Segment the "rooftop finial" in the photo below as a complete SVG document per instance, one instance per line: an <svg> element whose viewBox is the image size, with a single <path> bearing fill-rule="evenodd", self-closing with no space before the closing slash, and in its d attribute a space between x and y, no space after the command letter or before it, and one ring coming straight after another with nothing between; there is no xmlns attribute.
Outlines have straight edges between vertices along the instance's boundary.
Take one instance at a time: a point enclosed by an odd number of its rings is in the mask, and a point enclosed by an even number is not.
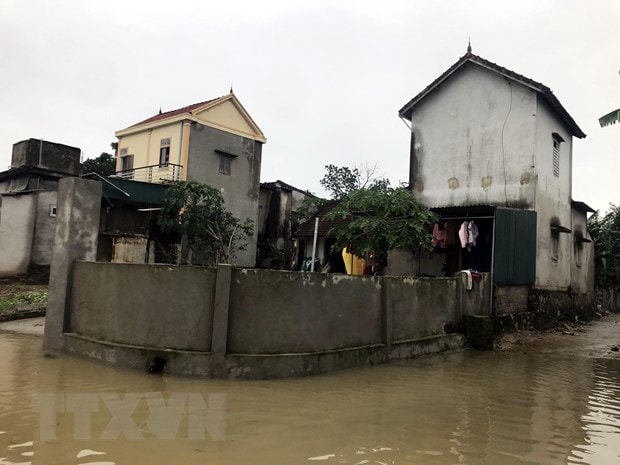
<svg viewBox="0 0 620 465"><path fill-rule="evenodd" d="M159 113L161 116L162 112L162 108L160 103Z"/></svg>
<svg viewBox="0 0 620 465"><path fill-rule="evenodd" d="M231 83L230 92L232 95L233 91L233 83Z"/></svg>
<svg viewBox="0 0 620 465"><path fill-rule="evenodd" d="M469 37L468 42L467 53L470 54L472 53L471 41Z"/></svg>

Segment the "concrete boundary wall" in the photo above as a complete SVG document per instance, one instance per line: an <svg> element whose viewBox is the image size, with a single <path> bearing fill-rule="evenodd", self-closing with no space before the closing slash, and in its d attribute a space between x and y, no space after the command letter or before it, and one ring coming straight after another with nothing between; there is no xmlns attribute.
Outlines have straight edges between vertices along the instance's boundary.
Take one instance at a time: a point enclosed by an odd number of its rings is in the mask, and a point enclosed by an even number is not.
<svg viewBox="0 0 620 465"><path fill-rule="evenodd" d="M146 369L157 356L166 359L166 370L172 374L211 377L269 378L314 374L373 364L463 347L465 339L461 334L446 334L444 327L460 322L463 314L488 315L488 275L469 292L464 277L434 278L364 277L329 274L243 269L221 264L218 268L84 262L74 262L70 274L63 348L67 351L138 369Z"/></svg>
<svg viewBox="0 0 620 465"><path fill-rule="evenodd" d="M223 264L216 268L94 262L96 256L101 195L101 182L66 177L60 181L44 340L44 348L66 351L133 368L204 377L269 378L314 374L378 363L462 347L465 339L461 334L446 334L446 328L456 328L466 316L490 316L490 276L486 274L468 291L464 273L451 278L360 277L335 274L306 273L235 268Z"/></svg>

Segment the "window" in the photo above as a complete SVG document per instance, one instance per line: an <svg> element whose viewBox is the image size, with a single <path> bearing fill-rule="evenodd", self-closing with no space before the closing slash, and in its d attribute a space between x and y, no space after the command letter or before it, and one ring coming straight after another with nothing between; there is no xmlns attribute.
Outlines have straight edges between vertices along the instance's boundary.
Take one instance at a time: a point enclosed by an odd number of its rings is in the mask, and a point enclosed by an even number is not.
<svg viewBox="0 0 620 465"><path fill-rule="evenodd" d="M133 160L134 156L132 155L124 155L122 156L121 157L121 162L120 169L121 171L125 171L132 170L133 168Z"/></svg>
<svg viewBox="0 0 620 465"><path fill-rule="evenodd" d="M575 262L576 266L580 267L582 266L583 254L583 245L581 242L577 241L575 243Z"/></svg>
<svg viewBox="0 0 620 465"><path fill-rule="evenodd" d="M52 217L56 217L57 215L57 209L56 205L52 204L49 204L49 216Z"/></svg>
<svg viewBox="0 0 620 465"><path fill-rule="evenodd" d="M550 251L551 259L555 261L558 261L559 253L559 232L557 231L552 230L551 235Z"/></svg>
<svg viewBox="0 0 620 465"><path fill-rule="evenodd" d="M220 160L219 173L227 175L231 175L231 164L233 157L225 154L220 153Z"/></svg>
<svg viewBox="0 0 620 465"><path fill-rule="evenodd" d="M552 133L553 141L553 174L556 178L560 176L560 150L561 142L564 142L564 139L557 133Z"/></svg>
<svg viewBox="0 0 620 465"><path fill-rule="evenodd" d="M160 143L160 155L159 162L160 166L169 164L170 154L170 138L165 138L167 139L162 139Z"/></svg>

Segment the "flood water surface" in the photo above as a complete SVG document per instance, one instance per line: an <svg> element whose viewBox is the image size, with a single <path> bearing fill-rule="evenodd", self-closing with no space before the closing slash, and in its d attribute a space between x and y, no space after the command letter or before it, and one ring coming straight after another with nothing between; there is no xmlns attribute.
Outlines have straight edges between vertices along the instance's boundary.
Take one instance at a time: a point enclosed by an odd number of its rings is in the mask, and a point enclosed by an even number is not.
<svg viewBox="0 0 620 465"><path fill-rule="evenodd" d="M230 381L177 378L124 370L66 355L44 357L40 337L0 332L0 465L15 464L295 464L611 464L620 464L620 356L609 347L620 342L620 317L612 316L595 323L577 336L556 336L512 351L490 352L467 351L307 378L266 381Z"/></svg>

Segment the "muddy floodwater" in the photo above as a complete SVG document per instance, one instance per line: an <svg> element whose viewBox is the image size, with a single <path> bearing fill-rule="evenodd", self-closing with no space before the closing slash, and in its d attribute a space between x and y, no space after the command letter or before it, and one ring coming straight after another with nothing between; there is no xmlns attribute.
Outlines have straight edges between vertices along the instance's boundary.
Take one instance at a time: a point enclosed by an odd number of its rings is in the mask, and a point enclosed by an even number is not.
<svg viewBox="0 0 620 465"><path fill-rule="evenodd" d="M620 354L611 348L620 345L620 316L613 314L572 335L558 333L508 351L484 352L466 351L314 377L267 381L230 381L177 378L119 369L66 355L52 357L43 355L40 336L0 332L0 464L153 464L464 464L620 464Z"/></svg>

